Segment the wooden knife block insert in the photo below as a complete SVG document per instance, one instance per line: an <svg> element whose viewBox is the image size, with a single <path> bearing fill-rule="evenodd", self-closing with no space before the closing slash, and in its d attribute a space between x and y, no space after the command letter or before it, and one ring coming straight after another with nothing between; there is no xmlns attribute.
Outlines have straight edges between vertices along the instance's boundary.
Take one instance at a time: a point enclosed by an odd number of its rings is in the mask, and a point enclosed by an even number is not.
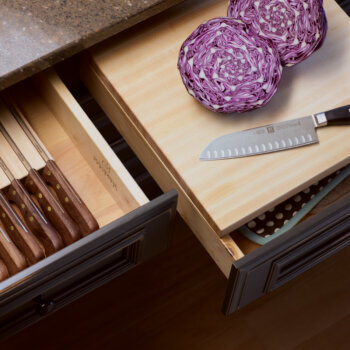
<svg viewBox="0 0 350 350"><path fill-rule="evenodd" d="M20 100L20 108L23 109L27 119L53 157L56 162L71 184L94 215L100 226L104 226L115 219L125 214L124 210L118 206L110 194L104 187L99 179L91 169L88 164L70 138L51 112L35 100L35 96L31 96L28 106L24 98L24 103ZM26 177L26 171L19 159L13 157L13 162L6 161L7 166L11 169L16 178L25 181ZM32 154L33 158L27 158L30 162L36 156L35 151ZM44 166L35 168L40 172Z"/></svg>
<svg viewBox="0 0 350 350"><path fill-rule="evenodd" d="M45 75L37 79L38 90L34 89L31 83L25 82L6 92L26 119L70 183L79 195L97 221L100 227L104 226L119 218L134 209L148 202L148 200L94 126L54 73L49 80ZM24 133L20 134L10 134L34 169L40 172L46 164ZM11 148L0 135L0 156L7 159L4 161L16 178L24 182L28 173ZM44 98L50 98L50 102L57 106L65 105L69 110L73 110L74 117L65 112L61 120L50 108ZM0 187L5 193L9 185L9 180L1 170L0 172ZM9 117L9 112L3 105L0 111L0 118L6 129L6 121ZM43 97L38 91L42 87L50 96ZM75 117L78 113L81 117L79 123ZM66 126L61 124L63 118L67 122ZM70 128L70 135L66 129Z"/></svg>

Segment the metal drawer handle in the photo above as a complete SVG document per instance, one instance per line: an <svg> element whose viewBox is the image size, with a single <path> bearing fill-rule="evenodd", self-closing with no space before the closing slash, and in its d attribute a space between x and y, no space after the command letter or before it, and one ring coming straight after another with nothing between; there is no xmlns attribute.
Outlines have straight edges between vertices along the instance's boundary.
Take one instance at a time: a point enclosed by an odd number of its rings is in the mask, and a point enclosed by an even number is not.
<svg viewBox="0 0 350 350"><path fill-rule="evenodd" d="M54 301L50 300L51 301L45 301L41 296L33 300L38 304L36 308L36 313L41 316L42 316L46 315L53 311L55 305Z"/></svg>

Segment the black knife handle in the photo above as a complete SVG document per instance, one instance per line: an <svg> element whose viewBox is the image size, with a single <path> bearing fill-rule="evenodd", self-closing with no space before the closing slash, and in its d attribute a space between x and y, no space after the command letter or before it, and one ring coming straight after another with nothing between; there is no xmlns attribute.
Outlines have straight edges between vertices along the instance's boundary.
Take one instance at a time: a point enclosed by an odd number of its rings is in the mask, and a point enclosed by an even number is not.
<svg viewBox="0 0 350 350"><path fill-rule="evenodd" d="M346 106L341 107L325 112L325 114L327 121L327 125L331 126L342 125L350 125L350 104Z"/></svg>

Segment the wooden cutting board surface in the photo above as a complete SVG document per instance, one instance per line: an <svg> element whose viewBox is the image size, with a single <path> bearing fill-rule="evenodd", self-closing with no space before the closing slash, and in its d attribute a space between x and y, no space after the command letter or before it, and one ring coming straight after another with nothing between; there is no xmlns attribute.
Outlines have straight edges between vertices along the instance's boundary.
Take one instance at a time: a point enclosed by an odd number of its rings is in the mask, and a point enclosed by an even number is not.
<svg viewBox="0 0 350 350"><path fill-rule="evenodd" d="M127 108L127 113L149 142L209 223L220 236L224 235L335 170L350 162L350 127L330 127L317 130L321 144L267 155L220 161L200 162L199 156L203 148L215 138L228 133L316 113L350 103L350 20L334 0L325 0L324 4L329 24L328 34L323 47L301 64L284 70L278 92L265 108L244 114L220 115L205 109L187 93L177 69L178 52L183 41L203 21L226 14L227 0L187 1L132 29L115 37L91 51L94 67L118 100Z"/></svg>

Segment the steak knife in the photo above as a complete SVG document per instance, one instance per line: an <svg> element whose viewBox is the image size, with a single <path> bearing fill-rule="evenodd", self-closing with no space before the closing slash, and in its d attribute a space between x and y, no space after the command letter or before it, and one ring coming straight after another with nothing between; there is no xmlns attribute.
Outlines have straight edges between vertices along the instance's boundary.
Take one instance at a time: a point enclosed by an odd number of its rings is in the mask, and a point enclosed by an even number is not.
<svg viewBox="0 0 350 350"><path fill-rule="evenodd" d="M37 137L27 124L21 117L19 113L13 105L7 104L9 110L14 118L20 126L39 154L46 163L46 165L42 172L44 178L54 189L63 207L77 223L83 236L84 236L97 230L99 226L95 218L77 193L70 184L54 160L52 160L38 141Z"/></svg>
<svg viewBox="0 0 350 350"><path fill-rule="evenodd" d="M38 171L32 167L19 148L0 121L0 133L6 140L22 163L28 174L24 184L26 189L36 198L39 203L41 208L46 216L57 231L62 236L64 244L68 245L74 242L80 238L80 233L77 225L76 224L64 209L42 179Z"/></svg>
<svg viewBox="0 0 350 350"><path fill-rule="evenodd" d="M292 120L272 124L233 133L222 136L209 143L200 156L200 160L218 160L223 159L238 158L274 152L305 146L320 142L316 132L317 128L328 126L350 125L350 105L348 105L331 110Z"/></svg>

